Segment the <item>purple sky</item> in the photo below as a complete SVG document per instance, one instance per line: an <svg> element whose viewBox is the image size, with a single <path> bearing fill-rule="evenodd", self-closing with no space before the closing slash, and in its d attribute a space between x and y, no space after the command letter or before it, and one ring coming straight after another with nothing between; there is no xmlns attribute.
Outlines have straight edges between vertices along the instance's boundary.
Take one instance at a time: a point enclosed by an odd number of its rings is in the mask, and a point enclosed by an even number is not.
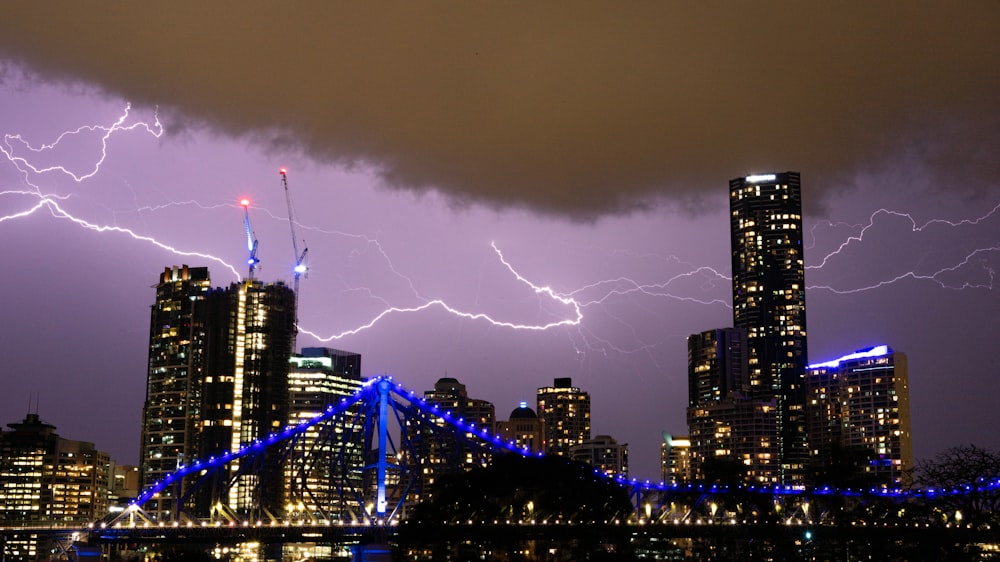
<svg viewBox="0 0 1000 562"><path fill-rule="evenodd" d="M530 6L510 13L498 5L352 7L304 4L296 14L277 13L278 4L261 4L236 18L219 4L178 3L165 15L144 4L66 4L54 15L28 3L8 7L0 25L0 308L0 423L19 421L39 394L41 415L65 437L93 441L121 463L137 462L152 287L165 265L207 265L217 286L244 275L245 245L239 197L250 197L264 280L291 280L292 249L278 168L287 166L301 236L309 245L309 276L301 282L300 345L325 345L362 353L365 375L389 373L419 392L447 374L465 383L471 396L494 401L500 419L556 377L569 377L592 395L593 431L629 443L634 476L657 478L659 432L686 433L686 335L731 324L727 190L729 178L756 172L794 170L802 172L806 241L809 352L813 363L883 342L909 355L914 448L919 459L961 442L1000 448L994 392L999 376L996 271L1000 262L1000 73L1000 3L971 2L955 13L938 4L888 3L839 11L779 3L751 13L746 6L697 7L656 3L625 12Z"/></svg>

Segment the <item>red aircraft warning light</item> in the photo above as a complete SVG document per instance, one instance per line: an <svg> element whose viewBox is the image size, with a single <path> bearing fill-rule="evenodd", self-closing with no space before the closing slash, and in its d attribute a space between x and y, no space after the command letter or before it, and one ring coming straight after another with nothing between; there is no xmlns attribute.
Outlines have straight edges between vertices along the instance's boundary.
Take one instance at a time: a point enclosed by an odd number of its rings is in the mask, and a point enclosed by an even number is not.
<svg viewBox="0 0 1000 562"><path fill-rule="evenodd" d="M250 203L250 200L246 198L244 198L240 200L240 202L241 206L245 207L249 207Z"/></svg>
<svg viewBox="0 0 1000 562"><path fill-rule="evenodd" d="M283 167L279 169L279 171L282 176L287 175L287 168Z"/></svg>

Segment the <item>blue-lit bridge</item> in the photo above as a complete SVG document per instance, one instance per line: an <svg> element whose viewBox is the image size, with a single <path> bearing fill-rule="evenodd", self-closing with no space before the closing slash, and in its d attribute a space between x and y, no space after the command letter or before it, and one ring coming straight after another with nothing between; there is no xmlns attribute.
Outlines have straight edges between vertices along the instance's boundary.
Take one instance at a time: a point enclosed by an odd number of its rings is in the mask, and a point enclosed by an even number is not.
<svg viewBox="0 0 1000 562"><path fill-rule="evenodd" d="M409 536L426 542L441 538L470 541L511 540L560 540L584 536L591 540L614 542L709 537L803 542L815 535L905 541L925 540L932 532L954 542L1000 542L1000 530L988 520L957 508L953 500L972 497L996 498L1000 491L1000 480L974 482L945 490L835 489L828 487L731 487L707 485L676 485L620 478L613 481L626 491L630 508L603 519L560 510L535 510L531 504L514 506L490 517L460 511L434 520L407 516L432 494L433 481L443 475L486 466L499 455L536 455L421 398L387 376L368 380L356 394L328 407L321 415L240 448L185 465L141 493L124 511L80 529L92 544L198 542L215 544L384 543L410 528Z"/></svg>

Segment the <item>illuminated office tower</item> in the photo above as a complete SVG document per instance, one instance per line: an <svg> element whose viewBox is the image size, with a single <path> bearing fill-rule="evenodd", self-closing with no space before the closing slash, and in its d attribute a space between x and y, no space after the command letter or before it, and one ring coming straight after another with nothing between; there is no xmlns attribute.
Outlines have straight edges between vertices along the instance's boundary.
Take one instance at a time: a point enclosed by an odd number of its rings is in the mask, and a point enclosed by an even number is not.
<svg viewBox="0 0 1000 562"><path fill-rule="evenodd" d="M289 421L289 362L295 326L295 296L291 288L280 282L269 284L251 279L208 291L204 301L205 348L203 354L203 390L199 457L205 458L248 445L282 429ZM284 473L276 459L264 458L257 470L248 471L255 476L241 478L239 484L231 487L226 507L239 515L248 515L262 509L277 513L284 509ZM235 459L227 465L231 474L238 472L243 459Z"/></svg>
<svg viewBox="0 0 1000 562"><path fill-rule="evenodd" d="M542 425L544 450L545 454L568 455L570 446L588 441L591 437L590 410L590 395L579 388L572 386L572 378L555 378L553 386L537 388L537 413Z"/></svg>
<svg viewBox="0 0 1000 562"><path fill-rule="evenodd" d="M311 426L300 441L302 449L292 456L285 468L286 473L285 508L289 519L340 520L344 512L343 498L336 492L338 481L353 481L355 489L361 489L363 461L361 432L364 426L357 406L353 406L346 416L338 416L336 421L327 421ZM342 398L353 396L361 387L361 356L356 353L321 347L310 347L291 357L289 376L289 425L297 425L323 413L328 406L339 404Z"/></svg>
<svg viewBox="0 0 1000 562"><path fill-rule="evenodd" d="M909 402L907 360L906 355L883 345L858 351L832 361L808 366L807 374L810 447L813 458L822 463L831 463L833 454L848 455L858 460L857 476L867 484L889 487L903 487L909 484L909 475L913 465Z"/></svg>
<svg viewBox="0 0 1000 562"><path fill-rule="evenodd" d="M165 268L155 288L156 296L151 311L147 381L141 433L139 485L145 488L197 457L199 441L204 343L204 328L201 311L204 299L211 286L208 270L204 267L190 268L186 265ZM144 507L150 513L166 516L170 513L176 494L185 492L172 486L150 500Z"/></svg>
<svg viewBox="0 0 1000 562"><path fill-rule="evenodd" d="M54 432L56 427L40 420L38 414L29 413L22 422L7 424L13 430L0 432L0 527L39 527L54 523L68 527L81 527L103 517L108 513L112 482L113 467L108 454L96 449L93 443L64 439ZM44 552L44 558L38 558L46 545L41 543L44 537L34 533L12 533L7 536L0 558L15 560L49 559L49 552Z"/></svg>
<svg viewBox="0 0 1000 562"><path fill-rule="evenodd" d="M748 392L750 398L763 401L774 400L777 411L773 438L776 442L780 463L780 480L784 483L793 483L801 478L808 455L805 415L806 319L801 207L800 177L797 171L746 176L730 180L731 240L734 327L746 330L749 355Z"/></svg>

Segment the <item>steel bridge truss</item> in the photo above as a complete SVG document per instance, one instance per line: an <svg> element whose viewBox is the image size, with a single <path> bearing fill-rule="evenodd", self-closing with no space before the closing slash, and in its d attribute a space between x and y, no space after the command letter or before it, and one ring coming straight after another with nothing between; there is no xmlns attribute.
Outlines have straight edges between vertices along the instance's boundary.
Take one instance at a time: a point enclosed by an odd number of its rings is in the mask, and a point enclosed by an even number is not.
<svg viewBox="0 0 1000 562"><path fill-rule="evenodd" d="M428 402L385 375L368 381L355 394L327 407L322 414L260 440L181 467L143 491L125 511L106 522L106 526L256 524L294 521L331 524L390 525L397 523L407 508L428 494L431 481L440 474L488 464L497 451L510 451L527 456L533 453ZM141 509L146 502L163 494L175 499L168 520Z"/></svg>

